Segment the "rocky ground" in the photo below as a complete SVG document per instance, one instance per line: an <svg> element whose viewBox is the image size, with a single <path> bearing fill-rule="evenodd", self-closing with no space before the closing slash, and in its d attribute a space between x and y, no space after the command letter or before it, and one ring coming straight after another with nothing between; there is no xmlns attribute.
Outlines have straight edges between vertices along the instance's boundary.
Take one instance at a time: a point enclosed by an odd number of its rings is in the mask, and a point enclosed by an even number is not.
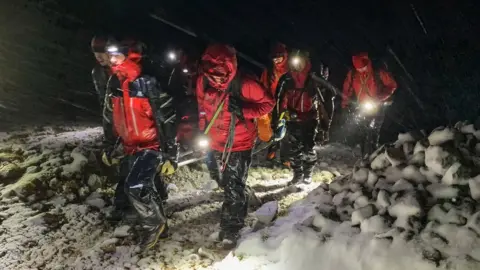
<svg viewBox="0 0 480 270"><path fill-rule="evenodd" d="M229 253L219 250L212 240L218 229L218 219L222 195L209 178L205 167L201 162L180 168L174 176L168 179L170 192L169 205L175 212L170 221L171 237L161 242L156 249L142 255L136 245L136 235L128 222L114 229L105 222L105 214L111 211L111 198L113 194L114 182L112 169L103 167L99 159L101 129L85 127L70 128L56 127L1 134L0 155L0 269L212 269L214 263L223 259ZM312 185L287 188L285 184L291 176L289 170L265 164L261 158L256 159L249 175L248 182L264 204L277 207L280 216L285 215L290 204L304 197L322 182L330 182L334 177L349 173L356 159L351 150L340 145L331 145L318 149L321 158ZM260 228L263 213L258 204L252 207L245 234Z"/></svg>

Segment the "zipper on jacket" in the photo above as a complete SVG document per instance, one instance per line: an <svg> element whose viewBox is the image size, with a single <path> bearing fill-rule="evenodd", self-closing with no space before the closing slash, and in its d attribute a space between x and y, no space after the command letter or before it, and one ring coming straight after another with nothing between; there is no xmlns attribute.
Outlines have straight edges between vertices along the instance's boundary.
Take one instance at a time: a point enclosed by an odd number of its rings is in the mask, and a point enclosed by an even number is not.
<svg viewBox="0 0 480 270"><path fill-rule="evenodd" d="M136 117L133 105L133 100L130 96L129 101L130 99L130 109L133 125L133 126L136 136L140 135L139 134L136 118Z"/></svg>

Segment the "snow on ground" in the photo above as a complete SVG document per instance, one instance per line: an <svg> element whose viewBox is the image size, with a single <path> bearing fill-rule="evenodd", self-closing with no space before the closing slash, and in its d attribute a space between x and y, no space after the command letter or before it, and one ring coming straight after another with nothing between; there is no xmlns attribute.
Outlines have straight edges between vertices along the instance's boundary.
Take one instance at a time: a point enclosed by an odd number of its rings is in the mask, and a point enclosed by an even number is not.
<svg viewBox="0 0 480 270"><path fill-rule="evenodd" d="M7 134L0 146L0 269L212 269L214 263L222 260L229 253L218 249L211 237L218 231L219 212L223 194L212 185L204 164L199 163L180 168L174 177L168 179L170 192L169 211L174 212L169 222L171 237L160 242L156 249L142 255L136 245L136 236L131 223L126 222L114 228L105 222L105 214L112 210L111 201L115 180L111 169L102 166L99 157L101 129L85 127L73 128L61 128L57 127L23 131ZM351 152L340 146L328 146L319 150L323 164L316 169L313 185L294 187L285 187L291 176L288 169L262 167L257 164L250 170L248 183L266 205L257 210L258 206L251 209L247 221L249 226L245 228L244 233L261 230L275 215L269 215L272 210L280 216L285 215L291 203L304 197L322 182L328 182L347 168L342 159L354 161Z"/></svg>
<svg viewBox="0 0 480 270"><path fill-rule="evenodd" d="M311 269L366 270L379 269L416 269L420 270L441 269L480 269L480 207L479 200L480 173L477 132L470 126L460 123L453 128L438 128L428 137L417 139L411 134L400 134L397 143L383 146L368 158L354 167L352 175L339 176L329 185L323 184L308 194L306 198L292 204L286 216L279 218L270 226L254 232L246 232L237 249L220 262L214 265L215 269L260 269L264 270Z"/></svg>

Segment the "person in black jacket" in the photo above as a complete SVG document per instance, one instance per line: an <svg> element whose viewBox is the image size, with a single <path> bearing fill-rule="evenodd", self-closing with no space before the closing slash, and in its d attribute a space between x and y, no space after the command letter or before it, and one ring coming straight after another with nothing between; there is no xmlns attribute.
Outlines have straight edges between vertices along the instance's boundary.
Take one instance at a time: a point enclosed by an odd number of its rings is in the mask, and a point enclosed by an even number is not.
<svg viewBox="0 0 480 270"><path fill-rule="evenodd" d="M112 125L112 115L111 110L107 109L112 105L107 104L107 108L105 105L110 101L106 95L106 88L112 74L109 57L106 51L106 46L108 38L103 36L94 36L91 41L91 48L97 62L92 71L92 78L101 110L103 131L104 135L103 146L103 150L106 155L110 155L117 141L117 137L114 135ZM102 162L106 163L107 162L104 157ZM111 165L110 163L105 165Z"/></svg>

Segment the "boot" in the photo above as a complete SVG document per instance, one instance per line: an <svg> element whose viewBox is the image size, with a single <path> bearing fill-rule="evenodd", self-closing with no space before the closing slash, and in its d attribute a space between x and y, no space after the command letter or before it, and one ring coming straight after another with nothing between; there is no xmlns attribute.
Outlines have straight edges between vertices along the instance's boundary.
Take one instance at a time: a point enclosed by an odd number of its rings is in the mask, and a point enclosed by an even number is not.
<svg viewBox="0 0 480 270"><path fill-rule="evenodd" d="M217 247L221 248L225 250L231 250L235 248L237 246L238 236L237 234L230 234L222 230L219 234Z"/></svg>
<svg viewBox="0 0 480 270"><path fill-rule="evenodd" d="M249 203L249 206L255 209L261 206L262 204L262 202L260 198L256 195L254 191L250 186L246 186L245 189L245 191L247 195Z"/></svg>
<svg viewBox="0 0 480 270"><path fill-rule="evenodd" d="M142 250L148 250L154 247L155 246L159 239L163 239L168 238L168 226L167 223L151 226L143 226L143 233L142 231L140 246Z"/></svg>
<svg viewBox="0 0 480 270"><path fill-rule="evenodd" d="M299 171L294 171L294 174L292 180L287 184L290 185L295 185L301 183L303 181L304 177L303 173Z"/></svg>
<svg viewBox="0 0 480 270"><path fill-rule="evenodd" d="M303 183L307 184L311 184L312 182L312 175L311 173L309 174L305 174L303 179Z"/></svg>
<svg viewBox="0 0 480 270"><path fill-rule="evenodd" d="M124 210L123 209L115 208L113 211L106 215L105 219L106 217L107 222L113 226L115 226L122 221L125 214Z"/></svg>

